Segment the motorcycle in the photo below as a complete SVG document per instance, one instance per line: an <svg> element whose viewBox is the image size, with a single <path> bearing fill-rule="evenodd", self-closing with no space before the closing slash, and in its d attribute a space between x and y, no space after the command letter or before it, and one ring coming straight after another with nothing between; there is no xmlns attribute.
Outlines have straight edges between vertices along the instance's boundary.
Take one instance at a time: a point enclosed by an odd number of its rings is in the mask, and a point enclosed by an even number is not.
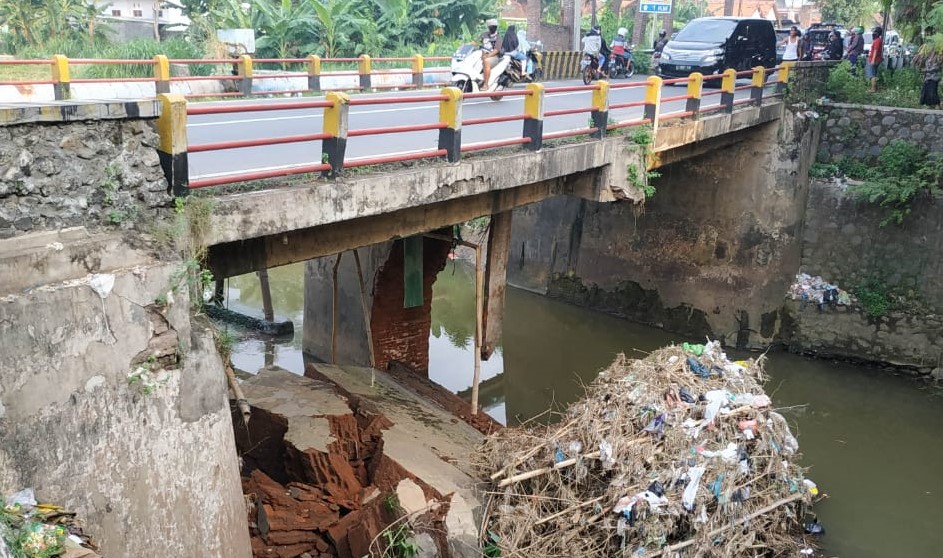
<svg viewBox="0 0 943 558"><path fill-rule="evenodd" d="M601 79L603 76L602 72L599 66L599 56L597 53L596 55L584 52L580 64L580 71L584 85L589 85L592 81Z"/></svg>
<svg viewBox="0 0 943 558"><path fill-rule="evenodd" d="M483 65L484 61L483 56L485 52L480 48L471 44L467 44L460 47L453 55L451 63L451 74L450 85L459 89L464 92L500 92L508 86L510 80L505 75L506 70L511 64L512 60L510 56L501 56L498 63L491 69L489 83L484 85ZM500 100L501 96L493 96L491 100Z"/></svg>
<svg viewBox="0 0 943 558"><path fill-rule="evenodd" d="M622 56L612 53L610 60L610 77L618 79L619 78L631 78L635 73L634 61L631 48L627 48Z"/></svg>

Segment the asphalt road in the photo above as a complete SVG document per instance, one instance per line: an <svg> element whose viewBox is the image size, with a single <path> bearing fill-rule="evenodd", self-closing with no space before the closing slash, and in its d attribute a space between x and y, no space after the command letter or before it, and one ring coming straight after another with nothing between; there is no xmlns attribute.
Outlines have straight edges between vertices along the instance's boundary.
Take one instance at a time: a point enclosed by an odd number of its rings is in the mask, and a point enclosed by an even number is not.
<svg viewBox="0 0 943 558"><path fill-rule="evenodd" d="M265 138L318 133L323 129L323 109L294 109L256 112L190 116L188 123L188 143L192 145L214 142ZM194 153L189 156L190 179L205 178L249 171L270 170L290 166L315 164L321 161L321 142L298 143ZM425 102L398 105L354 106L349 111L349 130L436 123L438 119L438 102ZM438 131L431 130L349 138L346 159L402 154L437 148ZM463 120L497 116L509 116L523 113L523 97L506 97L499 101L476 99L466 101L463 106ZM462 133L463 144L517 138L522 136L522 121L463 126ZM587 91L546 94L545 111L590 107L592 94ZM588 127L589 113L545 117L544 134ZM644 86L610 90L610 105L644 100ZM610 110L610 120L623 121L642 118L642 107ZM357 95L357 99L432 94L433 89L418 92ZM224 102L230 104L285 103L300 99L277 98ZM684 111L685 100L663 103L661 110L663 114ZM671 97L685 94L686 86L664 86L662 97ZM718 105L721 97L717 94L702 98L702 108ZM583 84L576 80L545 83L548 88ZM613 80L613 84L646 80L644 75L628 80ZM749 89L735 93L737 99L749 97ZM705 93L716 93L719 89L705 89ZM738 81L739 86L749 81Z"/></svg>

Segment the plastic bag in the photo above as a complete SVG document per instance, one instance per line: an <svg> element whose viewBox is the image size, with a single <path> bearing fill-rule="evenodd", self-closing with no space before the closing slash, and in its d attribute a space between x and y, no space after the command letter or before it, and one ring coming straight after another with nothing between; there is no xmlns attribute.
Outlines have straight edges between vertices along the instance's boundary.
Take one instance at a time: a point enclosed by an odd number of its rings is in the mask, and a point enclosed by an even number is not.
<svg viewBox="0 0 943 558"><path fill-rule="evenodd" d="M692 344L685 342L681 344L684 352L693 354L695 356L699 357L704 353L705 347L703 344Z"/></svg>
<svg viewBox="0 0 943 558"><path fill-rule="evenodd" d="M697 491L699 487L699 482L705 471L705 467L690 467L687 472L688 482L682 495L682 501L684 508L688 511L693 511Z"/></svg>
<svg viewBox="0 0 943 558"><path fill-rule="evenodd" d="M692 372L702 378L706 378L710 376L710 369L700 363L697 359L690 355L687 359L687 363L691 371Z"/></svg>

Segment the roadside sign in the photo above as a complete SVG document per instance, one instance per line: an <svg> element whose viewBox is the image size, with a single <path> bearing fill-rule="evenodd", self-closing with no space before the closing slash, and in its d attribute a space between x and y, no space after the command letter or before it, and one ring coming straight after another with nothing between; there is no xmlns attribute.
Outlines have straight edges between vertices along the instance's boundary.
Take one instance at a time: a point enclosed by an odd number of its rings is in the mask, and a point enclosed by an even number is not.
<svg viewBox="0 0 943 558"><path fill-rule="evenodd" d="M640 3L640 11L643 13L667 14L672 12L672 0L646 0Z"/></svg>

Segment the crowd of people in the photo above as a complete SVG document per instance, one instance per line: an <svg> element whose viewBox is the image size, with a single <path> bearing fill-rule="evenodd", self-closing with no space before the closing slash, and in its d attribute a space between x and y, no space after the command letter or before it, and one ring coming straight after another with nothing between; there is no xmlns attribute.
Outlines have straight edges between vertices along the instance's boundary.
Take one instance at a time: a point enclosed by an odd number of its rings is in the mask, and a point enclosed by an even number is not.
<svg viewBox="0 0 943 558"><path fill-rule="evenodd" d="M877 74L884 60L884 29L877 25L872 31L871 45L865 58L865 43L864 28L859 26L851 29L846 41L838 30L832 30L821 56L822 60L846 60L855 68L859 68L863 59L864 77L869 83L871 93L876 92L878 83ZM930 107L940 107L939 85L943 63L943 59L937 51L928 50L919 54L914 58L913 63L923 73L923 87L921 93L921 104ZM778 45L784 48L782 61L812 60L812 46L810 33L803 34L797 26L792 26L788 34Z"/></svg>

